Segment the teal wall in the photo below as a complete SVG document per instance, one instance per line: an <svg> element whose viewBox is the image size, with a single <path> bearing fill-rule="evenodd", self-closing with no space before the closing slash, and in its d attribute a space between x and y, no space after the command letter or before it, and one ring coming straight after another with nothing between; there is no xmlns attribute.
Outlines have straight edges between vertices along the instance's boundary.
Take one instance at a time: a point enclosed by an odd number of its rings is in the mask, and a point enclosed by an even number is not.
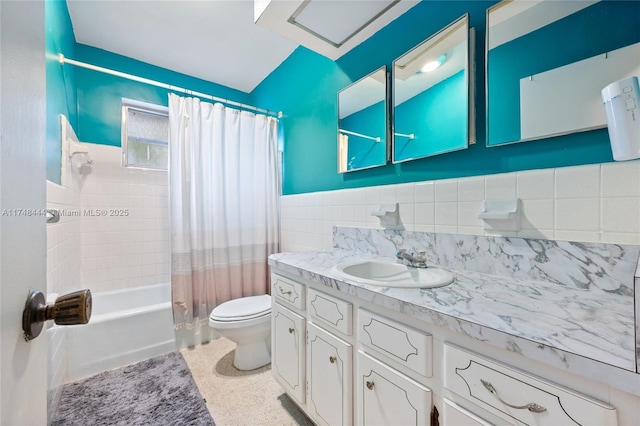
<svg viewBox="0 0 640 426"><path fill-rule="evenodd" d="M56 64L55 59L61 50L68 57L219 96L285 113L280 123L284 142L284 170L283 193L287 194L497 173L510 171L606 162L612 161L607 131L601 130L527 143L485 148L484 41L486 9L498 1L459 1L425 0L335 62L302 47L298 48L250 94L143 63L118 55L75 43L65 2L47 0L47 144L48 180L60 182L60 151L56 114L67 113L81 140L118 146L120 142L120 98L125 97L166 105L168 93L164 90L87 70ZM476 95L475 99L477 143L468 149L403 163L343 174L337 174L337 92L383 65L390 67L393 60L466 13L470 13L470 27L475 27Z"/></svg>
<svg viewBox="0 0 640 426"><path fill-rule="evenodd" d="M602 1L558 21L490 50L488 80L491 93L488 106L489 127L491 131L490 145L517 141L521 138L520 127L520 79L640 42L640 2L618 1ZM514 61L514 56L520 59Z"/></svg>
<svg viewBox="0 0 640 426"><path fill-rule="evenodd" d="M168 90L87 69L77 68L76 74L78 105L78 136L81 141L117 146L121 146L121 114L122 98L127 98L167 106L168 102ZM247 93L192 77L89 46L78 44L76 48L76 60L135 75L223 98L245 103L251 103L251 98Z"/></svg>
<svg viewBox="0 0 640 426"><path fill-rule="evenodd" d="M465 70L462 70L413 97L398 105L394 108L395 133L414 134L414 138L399 137L395 138L394 157L395 161L401 161L466 148L468 140L468 110L467 105L468 93Z"/></svg>
<svg viewBox="0 0 640 426"><path fill-rule="evenodd" d="M370 136L380 138L380 142L352 135L348 135L348 164L347 170L355 169L377 165L384 164L386 160L387 120L386 107L387 103L383 100L343 118L339 122L340 128L346 130Z"/></svg>
<svg viewBox="0 0 640 426"><path fill-rule="evenodd" d="M252 92L254 105L285 112L281 122L284 133L284 171L283 194L289 194L386 184L489 174L521 170L607 162L613 161L606 129L531 142L489 148L485 147L484 42L486 10L497 1L434 1L424 0L335 62L314 53L303 47L297 49ZM475 51L476 91L475 103L477 143L468 149L408 162L343 174L336 173L337 147L335 132L337 121L336 92L383 65L391 66L393 60L467 12L476 35Z"/></svg>
<svg viewBox="0 0 640 426"><path fill-rule="evenodd" d="M59 115L64 114L76 130L77 128L76 80L74 67L60 65L58 57L59 53L72 58L75 54L75 40L69 15L65 2L60 0L46 0L45 5L45 55L46 77L46 149L47 179L60 185L61 179L61 148Z"/></svg>
<svg viewBox="0 0 640 426"><path fill-rule="evenodd" d="M373 66L357 78L351 78L334 61L299 46L294 52L259 85L252 93L254 104L269 109L273 107L284 114L280 121L280 128L282 133L284 154L284 168L283 193L308 192L339 187L343 180L342 176L359 175L362 171L338 175L337 170L337 92L377 68Z"/></svg>

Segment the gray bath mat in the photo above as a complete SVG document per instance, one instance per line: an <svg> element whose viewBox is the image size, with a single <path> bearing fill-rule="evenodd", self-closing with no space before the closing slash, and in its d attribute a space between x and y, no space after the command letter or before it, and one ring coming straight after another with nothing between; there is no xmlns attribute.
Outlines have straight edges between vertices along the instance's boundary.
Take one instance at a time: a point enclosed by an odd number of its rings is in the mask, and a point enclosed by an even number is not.
<svg viewBox="0 0 640 426"><path fill-rule="evenodd" d="M190 425L214 426L214 422L183 358L178 351L115 370L104 372L89 378L63 386L60 403L51 424L56 425Z"/></svg>

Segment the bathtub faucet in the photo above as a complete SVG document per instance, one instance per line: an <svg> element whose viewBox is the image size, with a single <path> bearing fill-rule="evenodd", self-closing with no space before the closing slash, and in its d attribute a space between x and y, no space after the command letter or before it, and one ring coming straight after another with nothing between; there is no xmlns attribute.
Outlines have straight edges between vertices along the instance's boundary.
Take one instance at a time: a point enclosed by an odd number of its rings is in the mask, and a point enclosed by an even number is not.
<svg viewBox="0 0 640 426"><path fill-rule="evenodd" d="M412 267L421 268L427 268L426 257L426 251L422 250L418 251L416 255L407 253L406 249L398 249L396 253L396 262L404 264Z"/></svg>

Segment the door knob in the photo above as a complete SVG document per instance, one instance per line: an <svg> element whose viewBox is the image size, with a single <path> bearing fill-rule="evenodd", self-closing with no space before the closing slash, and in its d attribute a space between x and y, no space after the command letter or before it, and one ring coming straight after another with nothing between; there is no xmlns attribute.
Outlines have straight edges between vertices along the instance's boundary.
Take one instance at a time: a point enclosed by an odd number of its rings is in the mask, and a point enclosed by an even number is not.
<svg viewBox="0 0 640 426"><path fill-rule="evenodd" d="M90 290L86 289L58 297L54 303L46 305L43 293L39 291L32 291L28 298L23 311L22 326L24 333L24 337L26 341L36 338L40 333L46 320L52 320L59 325L69 325L84 324L88 323L91 316L92 304L92 299Z"/></svg>

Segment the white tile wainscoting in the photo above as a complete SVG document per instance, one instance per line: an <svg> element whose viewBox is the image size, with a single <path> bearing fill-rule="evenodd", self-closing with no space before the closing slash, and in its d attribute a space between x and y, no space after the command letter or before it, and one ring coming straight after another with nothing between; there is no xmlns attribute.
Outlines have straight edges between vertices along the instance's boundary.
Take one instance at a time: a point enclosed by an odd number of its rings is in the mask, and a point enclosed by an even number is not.
<svg viewBox="0 0 640 426"><path fill-rule="evenodd" d="M83 215L81 219L81 263L82 283L94 291L105 291L168 282L170 278L170 239L168 213L168 179L166 171L146 170L122 167L121 162L121 147L93 144L87 144L94 163L81 189L82 212L107 211L108 217Z"/></svg>
<svg viewBox="0 0 640 426"><path fill-rule="evenodd" d="M406 230L481 235L517 236L527 238L632 244L640 244L640 160L632 161L536 170L481 176L290 195L282 196L282 251L300 251L332 248L333 226L380 228L378 218L370 214L382 204L399 203L401 220ZM497 232L485 231L483 221L476 217L483 209L483 199L505 199L518 197L522 200L522 224L519 232Z"/></svg>

